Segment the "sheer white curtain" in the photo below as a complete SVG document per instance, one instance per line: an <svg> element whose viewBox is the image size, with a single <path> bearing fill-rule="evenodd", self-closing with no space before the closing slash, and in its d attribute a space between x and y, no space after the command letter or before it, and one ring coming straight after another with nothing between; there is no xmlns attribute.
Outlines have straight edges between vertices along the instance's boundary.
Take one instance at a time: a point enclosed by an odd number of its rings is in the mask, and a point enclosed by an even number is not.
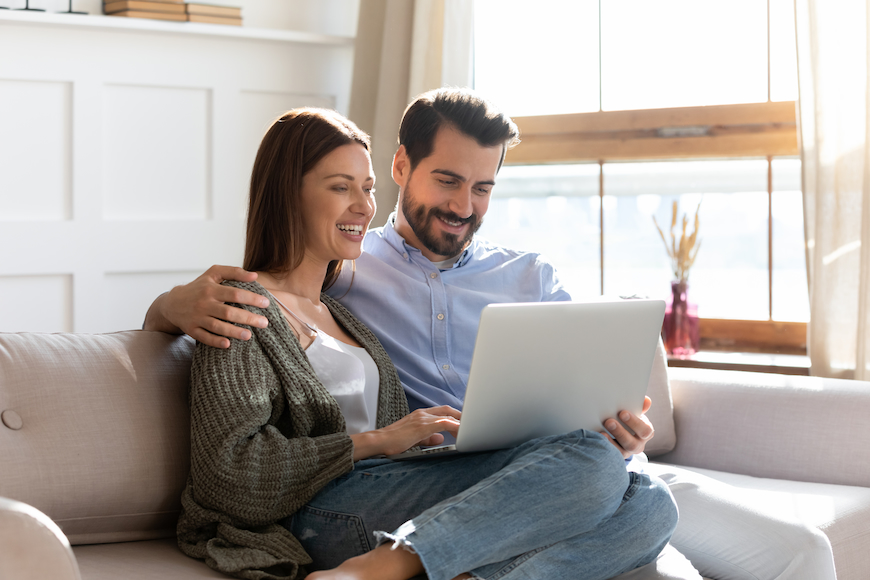
<svg viewBox="0 0 870 580"><path fill-rule="evenodd" d="M799 113L804 175L804 197L808 271L811 307L808 342L813 375L870 380L870 138L870 107L868 43L869 17L868 0L796 0L799 83Z"/></svg>
<svg viewBox="0 0 870 580"><path fill-rule="evenodd" d="M349 117L372 136L373 164L377 179L376 183L378 211L373 224L382 225L395 205L398 191L391 177L391 162L396 149L399 123L405 107L419 93L442 86L471 87L473 79L473 0L363 0L360 6Z"/></svg>

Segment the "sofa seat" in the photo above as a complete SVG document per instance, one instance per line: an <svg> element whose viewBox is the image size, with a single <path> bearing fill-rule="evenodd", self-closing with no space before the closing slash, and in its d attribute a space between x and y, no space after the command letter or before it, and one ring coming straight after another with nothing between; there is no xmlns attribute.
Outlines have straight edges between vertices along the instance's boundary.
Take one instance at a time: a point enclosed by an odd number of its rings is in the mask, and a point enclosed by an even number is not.
<svg viewBox="0 0 870 580"><path fill-rule="evenodd" d="M795 520L822 530L831 542L838 578L866 578L870 565L870 511L870 488L853 486L764 478L700 468L692 468L693 472L706 476L739 489L744 503L760 512L775 513L779 518ZM685 554L691 559L691 554Z"/></svg>
<svg viewBox="0 0 870 580"><path fill-rule="evenodd" d="M180 579L191 580L210 579L227 580L228 576L213 570L200 561L188 557L179 550L175 537L162 539L143 541L75 546L73 550L83 580L169 580Z"/></svg>
<svg viewBox="0 0 870 580"><path fill-rule="evenodd" d="M761 478L706 469L694 468L693 471L742 490L745 502L761 511L774 511L781 517L793 519L821 529L831 541L838 573L842 577L861 577L860 572L870 569L870 496L870 488ZM174 538L147 541L78 546L73 549L83 580L113 580L120 577L129 580L152 580L173 578L198 579L226 579L226 576L210 569L201 562L189 558L181 553Z"/></svg>

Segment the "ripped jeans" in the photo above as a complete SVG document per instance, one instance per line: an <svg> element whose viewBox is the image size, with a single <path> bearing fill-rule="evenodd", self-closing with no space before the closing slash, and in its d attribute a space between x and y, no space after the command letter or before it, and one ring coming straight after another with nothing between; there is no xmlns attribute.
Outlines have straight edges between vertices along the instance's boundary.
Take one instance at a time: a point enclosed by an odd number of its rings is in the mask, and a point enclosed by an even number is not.
<svg viewBox="0 0 870 580"><path fill-rule="evenodd" d="M558 579L582 580L607 579L652 561L667 543L677 523L677 509L665 484L647 475L627 472L621 455L598 433L580 430L568 434L536 439L511 449L439 458L396 462L382 458L359 461L352 472L331 482L298 512L281 523L297 537L315 562L307 570L329 569L384 542L418 554L430 580L449 580L466 571L483 580Z"/></svg>

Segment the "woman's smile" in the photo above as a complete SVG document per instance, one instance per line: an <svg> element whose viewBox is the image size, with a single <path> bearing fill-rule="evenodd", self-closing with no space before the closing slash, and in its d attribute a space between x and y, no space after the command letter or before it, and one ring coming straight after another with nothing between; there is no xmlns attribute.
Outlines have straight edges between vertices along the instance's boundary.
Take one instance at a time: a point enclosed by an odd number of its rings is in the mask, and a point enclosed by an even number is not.
<svg viewBox="0 0 870 580"><path fill-rule="evenodd" d="M366 229L366 224L338 224L337 227L341 232L354 241L361 241L367 228Z"/></svg>

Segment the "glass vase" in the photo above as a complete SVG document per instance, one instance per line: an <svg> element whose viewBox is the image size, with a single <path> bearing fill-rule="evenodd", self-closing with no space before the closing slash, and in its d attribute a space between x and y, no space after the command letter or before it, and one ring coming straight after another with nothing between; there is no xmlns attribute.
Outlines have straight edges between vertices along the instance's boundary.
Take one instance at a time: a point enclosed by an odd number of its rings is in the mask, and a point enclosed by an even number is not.
<svg viewBox="0 0 870 580"><path fill-rule="evenodd" d="M692 355L699 350L700 338L699 320L697 313L697 306L688 300L688 282L675 281L671 283L672 293L666 307L662 332L663 339L667 353L672 356L684 358Z"/></svg>

